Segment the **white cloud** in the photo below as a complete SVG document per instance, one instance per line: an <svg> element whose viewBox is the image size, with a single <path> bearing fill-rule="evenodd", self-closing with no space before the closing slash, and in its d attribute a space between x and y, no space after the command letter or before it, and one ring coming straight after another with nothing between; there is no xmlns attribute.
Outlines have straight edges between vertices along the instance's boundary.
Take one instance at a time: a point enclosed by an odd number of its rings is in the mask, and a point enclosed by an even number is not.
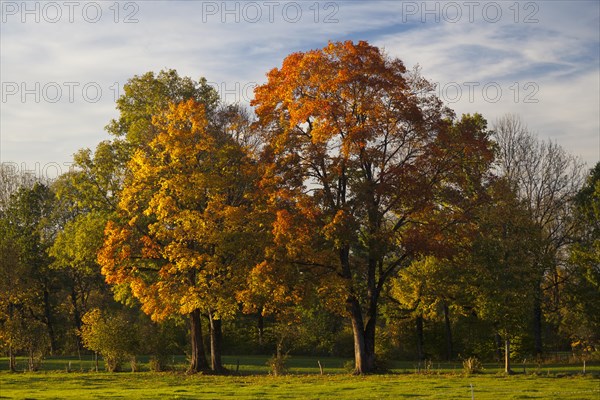
<svg viewBox="0 0 600 400"><path fill-rule="evenodd" d="M272 23L268 18L268 4L260 1L256 2L262 13L262 20L252 23L253 13L247 2L228 3L229 11L238 6L237 15L223 11L223 2L137 1L136 23L125 24L122 19L134 9L124 9L125 3L120 3L119 23L114 23L114 2L100 2L104 14L98 23L88 23L77 12L73 23L68 22L65 8L60 23L33 22L31 15L26 23L21 23L21 15L1 15L7 20L0 25L1 82L43 86L54 81L65 89L65 82L78 82L74 101L70 102L65 91L59 103L33 102L31 94L22 102L20 92L1 101L0 160L23 162L67 162L78 148L91 147L107 137L102 128L115 116L114 98L117 88L133 75L165 68L176 68L180 74L197 78L201 76L219 84L225 91L248 90L244 85L264 81L266 72L279 65L288 53L324 46L328 40L366 39L405 61L407 67L419 62L425 76L442 84L458 82L466 92L465 82L480 82L480 87L495 81L503 89L502 98L496 103L485 101L480 90L471 103L466 95L451 105L459 112L482 112L490 121L507 112L517 112L542 136L555 138L566 148L592 164L600 159L598 111L599 107L598 2L519 2L519 23L514 23L514 2L501 2L502 18L496 23L488 23L481 13L483 4L473 16L473 23L469 22L464 2L453 2L462 7L463 15L458 23L450 23L443 13L448 2L373 1L369 2L290 2L301 5L301 18L294 24L294 8L281 1L272 11ZM86 100L80 90L87 84L97 84L103 91L96 104ZM523 96L532 92L524 89L528 82L539 86L538 103L523 103ZM435 22L435 15L427 15L423 24L421 11L440 9L440 22ZM539 23L523 24L527 16L538 19ZM516 87L520 89L518 101L514 99ZM538 8L525 8L527 4L536 4Z"/></svg>

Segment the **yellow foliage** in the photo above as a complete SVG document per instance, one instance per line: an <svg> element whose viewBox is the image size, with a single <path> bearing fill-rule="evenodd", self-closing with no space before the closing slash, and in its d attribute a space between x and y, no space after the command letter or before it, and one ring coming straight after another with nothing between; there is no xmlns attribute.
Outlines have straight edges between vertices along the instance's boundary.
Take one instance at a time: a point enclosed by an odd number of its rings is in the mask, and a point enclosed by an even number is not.
<svg viewBox="0 0 600 400"><path fill-rule="evenodd" d="M147 146L136 151L129 164L131 175L125 183L119 206L121 214L120 222L110 222L106 228L104 245L97 257L108 283L128 285L134 297L141 301L143 310L156 320L160 320L173 313L186 314L199 309L221 317L230 317L237 306L235 294L258 251L245 251L244 244L252 231L251 203L244 191L251 190L255 174L250 171L253 167L243 150L232 138L208 131L208 124L202 104L191 100L177 104L171 104L167 113L153 116L153 125L158 132Z"/></svg>

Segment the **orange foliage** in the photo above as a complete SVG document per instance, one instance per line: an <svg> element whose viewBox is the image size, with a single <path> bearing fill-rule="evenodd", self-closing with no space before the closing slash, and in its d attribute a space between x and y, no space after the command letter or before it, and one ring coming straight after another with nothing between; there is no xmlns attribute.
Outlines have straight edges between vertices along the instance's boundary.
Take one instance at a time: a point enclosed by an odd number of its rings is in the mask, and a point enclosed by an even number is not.
<svg viewBox="0 0 600 400"><path fill-rule="evenodd" d="M277 216L273 229L275 244L270 253L280 261L280 268L273 273L286 275L285 268L307 272L316 280L321 295L342 301L341 290L347 301L375 302L387 279L414 258L424 254L451 255L469 233L469 211L481 198L481 187L493 158L485 120L478 115L465 116L457 122L453 113L436 97L433 85L420 76L418 70L408 71L401 60L388 57L379 49L364 42L330 42L324 49L294 53L285 58L281 67L268 72L268 82L256 88L253 103L259 118L258 125L266 144L263 153L264 173L262 186L269 195L271 211Z"/></svg>

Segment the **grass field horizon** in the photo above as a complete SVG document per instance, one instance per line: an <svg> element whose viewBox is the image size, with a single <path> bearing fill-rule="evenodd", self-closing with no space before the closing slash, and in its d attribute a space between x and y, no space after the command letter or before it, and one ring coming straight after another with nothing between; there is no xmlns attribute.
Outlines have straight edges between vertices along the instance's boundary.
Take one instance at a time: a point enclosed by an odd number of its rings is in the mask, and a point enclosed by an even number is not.
<svg viewBox="0 0 600 400"><path fill-rule="evenodd" d="M526 363L523 374L523 364L514 363L515 375L507 376L502 373L501 366L495 363L484 363L483 374L465 375L459 362L432 362L429 369L424 369L422 364L410 361L397 361L390 364L390 373L376 375L352 376L344 366L348 358L290 356L286 375L277 377L270 375L266 364L270 355L258 356L224 356L224 364L232 373L226 377L207 374L186 375L185 371L186 361L185 356L177 356L170 372L150 372L147 357L139 357L138 362L139 372L128 372L129 364L123 364L123 372L113 373L104 372L102 360L98 363L100 370L96 374L92 355L84 357L80 363L78 357L47 357L38 372L7 372L7 358L0 358L0 399L90 399L95 398L118 399L159 399L284 398L327 399L415 398L424 399L600 399L600 364L596 362L586 364L586 374L582 374L582 364L544 364ZM17 366L22 370L26 367L26 359L19 357ZM317 360L324 366L324 375L320 375ZM67 372L70 363L71 372Z"/></svg>

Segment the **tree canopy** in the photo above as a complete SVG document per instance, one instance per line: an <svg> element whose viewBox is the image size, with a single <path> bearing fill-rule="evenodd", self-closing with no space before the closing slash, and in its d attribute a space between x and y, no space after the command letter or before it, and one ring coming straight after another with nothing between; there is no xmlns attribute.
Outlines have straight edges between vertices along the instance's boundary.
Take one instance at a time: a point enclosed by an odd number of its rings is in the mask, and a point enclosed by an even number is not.
<svg viewBox="0 0 600 400"><path fill-rule="evenodd" d="M600 163L584 179L582 163L555 143L539 140L516 115L504 116L491 125L478 112L458 116L437 97L435 85L422 76L419 68L407 69L402 61L365 42L331 42L321 49L292 53L268 73L266 82L257 87L250 109L241 104L225 104L204 77L196 80L169 70L132 76L116 104L118 116L105 127L110 136L94 148L77 151L72 170L49 182L0 166L0 347L9 357L9 368L16 370L16 356L26 355L33 371L47 354L79 354L87 348L103 356L109 370L117 370L121 362L141 352L152 354L156 370L164 369L168 351L188 353L191 372L227 373L220 356L224 351L257 352L277 351L271 362L274 374L284 370L285 351L354 357L354 374L384 370L386 357L455 359L459 355L501 360L503 346L506 373L515 354L542 357L552 347L590 358L599 345Z"/></svg>

